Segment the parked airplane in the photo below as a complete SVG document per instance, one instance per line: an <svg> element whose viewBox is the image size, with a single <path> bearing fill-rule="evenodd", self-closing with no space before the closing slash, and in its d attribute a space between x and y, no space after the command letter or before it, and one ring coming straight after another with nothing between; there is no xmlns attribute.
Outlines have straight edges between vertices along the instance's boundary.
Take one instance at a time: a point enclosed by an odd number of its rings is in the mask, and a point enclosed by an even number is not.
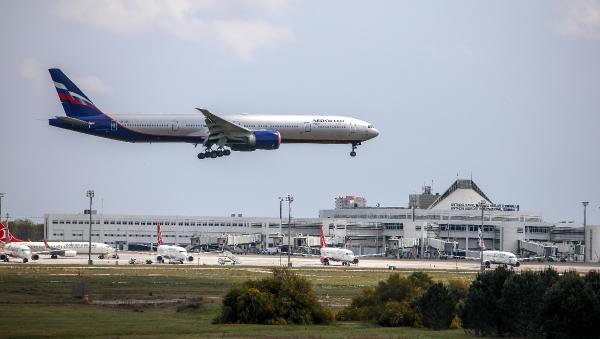
<svg viewBox="0 0 600 339"><path fill-rule="evenodd" d="M39 258L39 255L49 255L53 259L57 258L58 256L73 257L78 254L88 254L89 242L61 242L49 241L38 242L26 241L15 238L5 226L0 223L0 235L8 238L10 243L15 243L29 248L31 253ZM103 243L93 242L91 244L91 254L98 255L100 259L104 258L105 256L114 252L114 249L109 245Z"/></svg>
<svg viewBox="0 0 600 339"><path fill-rule="evenodd" d="M490 250L483 250L483 263L486 268L490 268L491 264L519 267L520 265L520 260L514 253L502 251Z"/></svg>
<svg viewBox="0 0 600 339"><path fill-rule="evenodd" d="M323 225L321 225L320 232L320 260L323 265L330 265L330 261L337 261L341 262L343 266L350 266L350 264L358 264L359 258L363 257L374 256L379 256L383 254L361 255L354 255L353 251L344 248L330 247L326 243L323 230Z"/></svg>
<svg viewBox="0 0 600 339"><path fill-rule="evenodd" d="M32 255L31 250L28 246L24 245L21 240L16 238L10 233L8 229L4 224L0 223L0 243L4 244L2 253L0 253L0 261L9 262L9 257L13 257L21 259L23 263L27 263L30 259L32 260L36 260L40 257L36 254Z"/></svg>
<svg viewBox="0 0 600 339"><path fill-rule="evenodd" d="M101 111L60 69L48 69L63 106L66 116L59 116L49 119L49 125L91 135L129 142L183 142L203 146L205 151L198 154L199 159L227 156L233 151L276 150L283 143L352 144L350 155L354 158L356 147L363 142L375 137L380 133L370 123L350 117L340 116L308 115L256 115L246 114L227 116L219 116L204 109L196 109L202 114L192 115L109 115Z"/></svg>
<svg viewBox="0 0 600 339"><path fill-rule="evenodd" d="M186 260L190 262L194 260L193 256L188 256L187 250L181 246L171 245L165 245L163 241L161 231L160 224L157 224L157 238L158 244L156 261L160 263L164 263L164 259L169 259L173 261L178 261L183 264Z"/></svg>
<svg viewBox="0 0 600 339"><path fill-rule="evenodd" d="M32 254L31 249L27 246L23 245L19 243L5 243L4 248L4 252L0 254L0 261L8 262L10 257L21 258L23 263L27 263L30 260L35 260L39 259L39 255L35 254Z"/></svg>

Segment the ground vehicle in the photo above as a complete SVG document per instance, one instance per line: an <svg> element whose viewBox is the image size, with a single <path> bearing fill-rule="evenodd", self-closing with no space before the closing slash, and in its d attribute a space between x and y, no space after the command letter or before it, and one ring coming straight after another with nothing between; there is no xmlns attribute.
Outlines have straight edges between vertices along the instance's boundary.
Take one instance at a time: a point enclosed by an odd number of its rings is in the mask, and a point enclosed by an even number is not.
<svg viewBox="0 0 600 339"><path fill-rule="evenodd" d="M218 264L221 265L234 265L238 264L237 262L228 257L219 257L218 260Z"/></svg>

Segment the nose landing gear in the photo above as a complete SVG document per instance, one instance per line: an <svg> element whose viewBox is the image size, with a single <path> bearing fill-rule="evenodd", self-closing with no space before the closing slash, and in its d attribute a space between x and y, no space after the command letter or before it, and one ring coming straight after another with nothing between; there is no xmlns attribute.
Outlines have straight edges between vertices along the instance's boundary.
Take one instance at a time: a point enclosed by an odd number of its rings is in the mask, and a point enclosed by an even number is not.
<svg viewBox="0 0 600 339"><path fill-rule="evenodd" d="M352 149L350 153L350 154L351 157L355 157L357 155L356 151L355 151L358 146L361 145L361 142L352 142Z"/></svg>

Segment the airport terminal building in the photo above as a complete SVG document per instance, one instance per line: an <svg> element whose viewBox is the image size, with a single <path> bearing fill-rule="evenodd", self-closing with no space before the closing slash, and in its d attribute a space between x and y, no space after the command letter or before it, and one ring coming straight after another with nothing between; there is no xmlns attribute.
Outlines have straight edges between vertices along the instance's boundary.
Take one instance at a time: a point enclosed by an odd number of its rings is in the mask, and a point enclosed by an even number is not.
<svg viewBox="0 0 600 339"><path fill-rule="evenodd" d="M456 180L443 194L433 194L430 187L424 187L422 194L410 194L408 207L368 207L364 198L348 196L336 198L336 208L320 210L317 218L293 218L291 228L291 243L295 251L314 251L319 245L319 228L323 225L326 238L331 245L349 248L357 254L385 253L389 256L408 258L415 257L437 257L449 255L476 255L470 252L479 250L479 229L486 249L494 249L535 256L568 256L572 259L583 260L583 228L571 225L555 224L544 221L541 215L521 211L519 204L495 204L471 179ZM156 225L160 222L164 242L194 248L212 246L232 246L254 251L286 246L288 230L287 219L268 217L245 217L239 214L224 217L92 214L92 241L110 244L121 249L137 248L156 244ZM45 214L45 235L48 240L83 241L88 240L89 214L53 214ZM591 243L597 243L600 236L598 229L590 226L585 233ZM589 252L586 259L596 262L600 261L598 253Z"/></svg>

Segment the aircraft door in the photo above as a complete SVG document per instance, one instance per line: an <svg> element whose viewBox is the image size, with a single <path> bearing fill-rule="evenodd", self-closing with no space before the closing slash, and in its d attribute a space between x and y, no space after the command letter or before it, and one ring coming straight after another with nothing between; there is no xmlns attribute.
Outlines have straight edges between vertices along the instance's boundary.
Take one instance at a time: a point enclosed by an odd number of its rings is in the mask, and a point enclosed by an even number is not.
<svg viewBox="0 0 600 339"><path fill-rule="evenodd" d="M117 129L117 122L115 121L111 121L111 131L116 131Z"/></svg>
<svg viewBox="0 0 600 339"><path fill-rule="evenodd" d="M177 131L179 129L179 125L178 121L172 121L171 124L171 130L173 131Z"/></svg>
<svg viewBox="0 0 600 339"><path fill-rule="evenodd" d="M305 123L305 126L304 131L307 132L311 132L311 124L312 123L309 122Z"/></svg>

